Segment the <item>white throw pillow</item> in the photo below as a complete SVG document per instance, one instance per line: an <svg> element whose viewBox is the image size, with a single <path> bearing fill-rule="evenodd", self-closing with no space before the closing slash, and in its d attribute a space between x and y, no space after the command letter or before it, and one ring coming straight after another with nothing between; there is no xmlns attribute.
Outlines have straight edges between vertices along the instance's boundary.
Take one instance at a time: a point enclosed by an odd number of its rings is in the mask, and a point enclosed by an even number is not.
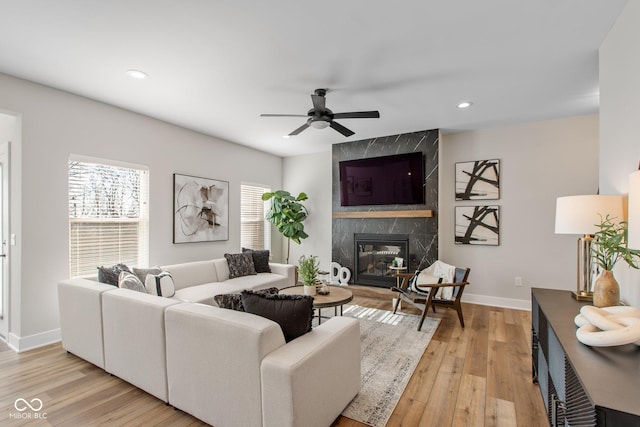
<svg viewBox="0 0 640 427"><path fill-rule="evenodd" d="M171 297L175 295L175 286L171 274L165 271L157 275L147 274L145 282L145 286L149 294L165 297Z"/></svg>
<svg viewBox="0 0 640 427"><path fill-rule="evenodd" d="M121 288L133 290L138 292L147 293L147 290L145 286L135 274L126 271L122 271L119 275L118 280L118 286Z"/></svg>

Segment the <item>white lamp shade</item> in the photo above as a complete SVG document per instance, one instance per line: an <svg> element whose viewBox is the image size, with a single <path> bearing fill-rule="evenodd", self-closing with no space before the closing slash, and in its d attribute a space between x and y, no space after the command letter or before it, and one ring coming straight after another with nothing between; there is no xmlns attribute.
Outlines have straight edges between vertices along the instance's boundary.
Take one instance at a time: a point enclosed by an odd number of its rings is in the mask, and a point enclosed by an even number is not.
<svg viewBox="0 0 640 427"><path fill-rule="evenodd" d="M628 204L628 247L634 249L640 249L640 171L630 174Z"/></svg>
<svg viewBox="0 0 640 427"><path fill-rule="evenodd" d="M616 222L625 220L624 197L620 195L581 195L577 196L557 197L555 224L555 234L575 234L580 235L593 234L600 229L595 225L601 223L601 218L605 218L607 215Z"/></svg>

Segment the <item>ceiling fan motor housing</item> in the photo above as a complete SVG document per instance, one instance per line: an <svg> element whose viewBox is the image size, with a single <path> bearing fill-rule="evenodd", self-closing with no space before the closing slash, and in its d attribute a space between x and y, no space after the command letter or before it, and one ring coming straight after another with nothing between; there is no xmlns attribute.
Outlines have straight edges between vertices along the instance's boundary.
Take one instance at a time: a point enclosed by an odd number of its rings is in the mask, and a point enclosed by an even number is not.
<svg viewBox="0 0 640 427"><path fill-rule="evenodd" d="M334 114L332 110L326 108L325 101L325 96L328 90L320 88L315 90L311 96L313 108L307 111L307 120L303 125L291 132L288 136L295 136L309 127L319 129L323 129L328 127L332 128L346 137L354 135L354 132L342 125L334 121L334 118L345 118L349 119L356 118L379 118L380 115L378 111L349 112ZM261 114L261 116L292 117L300 117L299 115L277 114Z"/></svg>

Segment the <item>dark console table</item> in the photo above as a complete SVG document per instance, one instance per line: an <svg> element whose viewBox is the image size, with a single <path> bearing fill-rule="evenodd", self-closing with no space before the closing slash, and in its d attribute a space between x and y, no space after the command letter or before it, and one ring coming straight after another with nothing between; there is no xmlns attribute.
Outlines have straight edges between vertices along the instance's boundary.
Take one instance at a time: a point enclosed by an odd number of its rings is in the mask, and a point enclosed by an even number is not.
<svg viewBox="0 0 640 427"><path fill-rule="evenodd" d="M590 347L578 342L575 333L576 329L573 320L583 303L573 299L569 291L532 288L532 340L533 378L539 385L551 426L640 426L640 347L633 344L611 347Z"/></svg>

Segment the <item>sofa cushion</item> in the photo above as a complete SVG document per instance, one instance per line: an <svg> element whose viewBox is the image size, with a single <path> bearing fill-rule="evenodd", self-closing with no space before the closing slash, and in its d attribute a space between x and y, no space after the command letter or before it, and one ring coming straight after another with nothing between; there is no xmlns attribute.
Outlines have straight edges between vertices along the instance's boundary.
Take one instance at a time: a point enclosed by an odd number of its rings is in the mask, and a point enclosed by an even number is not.
<svg viewBox="0 0 640 427"><path fill-rule="evenodd" d="M313 297L304 295L267 295L262 293L251 291L242 291L242 304L246 312L264 317L278 323L282 330L286 343L310 331L313 314Z"/></svg>
<svg viewBox="0 0 640 427"><path fill-rule="evenodd" d="M158 266L153 266L155 267L145 268L140 268L134 267L131 269L132 273L136 275L140 281L140 282L144 284L146 282L146 278L148 274L157 275L161 273L162 269Z"/></svg>
<svg viewBox="0 0 640 427"><path fill-rule="evenodd" d="M172 298L180 301L204 304L214 306L218 306L213 298L217 295L222 294L239 293L246 288L233 284L225 282L220 283L216 282L193 286L181 289L177 289L175 294Z"/></svg>
<svg viewBox="0 0 640 427"><path fill-rule="evenodd" d="M241 248L243 253L251 253L256 273L271 273L271 270L269 264L270 253L269 250L254 250L245 248Z"/></svg>
<svg viewBox="0 0 640 427"><path fill-rule="evenodd" d="M140 279L134 274L126 271L122 271L119 276L118 282L118 286L121 288L128 289L139 292L148 293L144 283L140 281Z"/></svg>
<svg viewBox="0 0 640 427"><path fill-rule="evenodd" d="M173 280L171 274L168 272L163 272L157 275L147 274L145 282L145 286L149 294L165 297L169 298L175 296L175 288Z"/></svg>
<svg viewBox="0 0 640 427"><path fill-rule="evenodd" d="M231 294L224 294L216 295L214 299L219 308L230 309L238 311L245 311L242 302L242 298L240 293L233 293ZM274 295L278 294L279 290L277 287L273 287L265 289L255 292L265 294Z"/></svg>
<svg viewBox="0 0 640 427"><path fill-rule="evenodd" d="M229 268L227 260L223 257L224 258L214 259L213 262L217 273L218 281L221 282L226 282L229 278Z"/></svg>
<svg viewBox="0 0 640 427"><path fill-rule="evenodd" d="M256 275L240 277L232 279L229 279L223 283L233 284L241 288L240 290L259 290L274 286L280 288L291 286L288 282L286 277L272 273L260 273Z"/></svg>
<svg viewBox="0 0 640 427"><path fill-rule="evenodd" d="M118 280L120 272L124 271L131 272L129 268L124 264L120 263L110 267L105 267L103 266L97 267L98 273L98 282L109 284L118 287Z"/></svg>
<svg viewBox="0 0 640 427"><path fill-rule="evenodd" d="M244 253L229 254L227 253L223 255L227 261L229 268L229 279L251 275L256 275L256 271L254 265L252 255L246 252Z"/></svg>
<svg viewBox="0 0 640 427"><path fill-rule="evenodd" d="M219 279L214 264L212 260L208 260L204 261L198 261L172 265L163 266L162 269L171 273L175 286L176 290L203 284L218 282L225 279Z"/></svg>
<svg viewBox="0 0 640 427"><path fill-rule="evenodd" d="M268 426L262 422L261 374L260 369L262 360L269 354L286 343L280 327L276 323L264 318L241 312L196 304L180 304L167 308L165 316L166 324L167 370L170 404L213 426ZM276 425L293 427L294 423Z"/></svg>

